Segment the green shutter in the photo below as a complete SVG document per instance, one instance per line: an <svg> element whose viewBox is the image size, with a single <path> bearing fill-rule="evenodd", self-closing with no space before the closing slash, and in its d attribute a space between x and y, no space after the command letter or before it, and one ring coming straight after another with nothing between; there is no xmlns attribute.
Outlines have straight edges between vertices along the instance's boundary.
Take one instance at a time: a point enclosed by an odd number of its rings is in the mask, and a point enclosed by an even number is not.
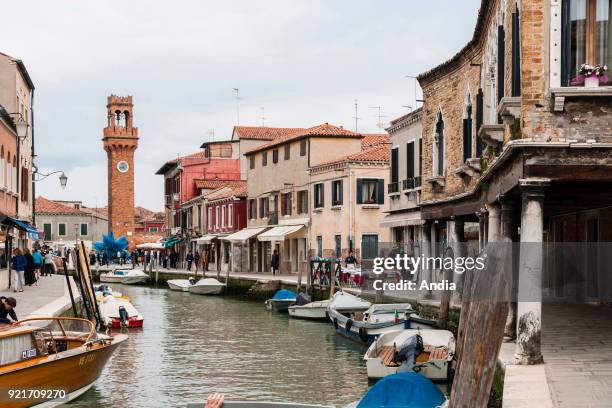
<svg viewBox="0 0 612 408"><path fill-rule="evenodd" d="M339 205L342 205L343 203L343 181L341 180L337 183L339 183L339 197L336 198Z"/></svg>
<svg viewBox="0 0 612 408"><path fill-rule="evenodd" d="M61 236L65 236L66 234L66 225L62 223L58 224L58 235Z"/></svg>
<svg viewBox="0 0 612 408"><path fill-rule="evenodd" d="M81 223L80 226L80 235L83 236L87 236L88 234L88 224L84 223Z"/></svg>
<svg viewBox="0 0 612 408"><path fill-rule="evenodd" d="M357 179L357 184L356 188L357 192L357 204L361 204L363 203L362 194L363 187L362 184L362 179Z"/></svg>
<svg viewBox="0 0 612 408"><path fill-rule="evenodd" d="M51 240L52 238L52 229L51 224L47 223L43 225L44 233L44 239L47 240Z"/></svg>
<svg viewBox="0 0 612 408"><path fill-rule="evenodd" d="M377 182L377 188L376 186L377 192L377 204L384 204L384 197L385 193L384 188L384 179L378 179Z"/></svg>

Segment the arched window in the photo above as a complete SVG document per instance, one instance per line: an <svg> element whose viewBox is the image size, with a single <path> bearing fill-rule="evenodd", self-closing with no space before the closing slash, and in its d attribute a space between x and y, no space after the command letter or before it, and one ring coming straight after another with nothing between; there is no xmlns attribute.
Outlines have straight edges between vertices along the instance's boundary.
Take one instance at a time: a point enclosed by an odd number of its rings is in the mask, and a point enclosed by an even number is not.
<svg viewBox="0 0 612 408"><path fill-rule="evenodd" d="M129 110L128 112L127 110L123 112L124 116L124 124L126 128L129 127L129 123L130 117Z"/></svg>
<svg viewBox="0 0 612 408"><path fill-rule="evenodd" d="M441 110L439 111L437 117L435 125L433 140L433 176L444 176L444 123Z"/></svg>
<svg viewBox="0 0 612 408"><path fill-rule="evenodd" d="M472 157L472 141L473 137L472 116L472 110L471 97L468 91L466 96L466 100L464 113L463 120L463 162L465 162Z"/></svg>

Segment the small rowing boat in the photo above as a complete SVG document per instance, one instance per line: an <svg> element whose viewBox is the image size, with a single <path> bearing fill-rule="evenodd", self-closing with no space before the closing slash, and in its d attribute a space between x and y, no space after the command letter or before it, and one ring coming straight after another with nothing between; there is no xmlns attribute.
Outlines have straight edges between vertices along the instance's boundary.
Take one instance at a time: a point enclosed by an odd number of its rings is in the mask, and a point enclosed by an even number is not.
<svg viewBox="0 0 612 408"><path fill-rule="evenodd" d="M149 279L148 275L142 271L137 269L117 269L110 272L104 274L100 274L100 282L105 283L139 284L146 283Z"/></svg>
<svg viewBox="0 0 612 408"><path fill-rule="evenodd" d="M370 307L372 303L343 291L338 291L333 295L331 299L320 301L300 303L300 297L305 294L300 293L297 298L296 305L293 305L288 308L289 315L293 317L309 319L328 319L327 309L332 305L337 310L346 313L364 311Z"/></svg>

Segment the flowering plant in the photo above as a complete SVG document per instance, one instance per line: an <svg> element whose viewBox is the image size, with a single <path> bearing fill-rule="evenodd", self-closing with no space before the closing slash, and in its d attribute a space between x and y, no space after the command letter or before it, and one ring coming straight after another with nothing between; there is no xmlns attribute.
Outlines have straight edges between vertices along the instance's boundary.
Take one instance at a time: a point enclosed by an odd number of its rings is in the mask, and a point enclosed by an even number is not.
<svg viewBox="0 0 612 408"><path fill-rule="evenodd" d="M585 76L583 77L588 77L595 76L600 77L604 76L604 75L607 70L607 65L603 65L603 66L598 64L593 66L594 65L586 64L586 63L581 65L578 71L579 74Z"/></svg>

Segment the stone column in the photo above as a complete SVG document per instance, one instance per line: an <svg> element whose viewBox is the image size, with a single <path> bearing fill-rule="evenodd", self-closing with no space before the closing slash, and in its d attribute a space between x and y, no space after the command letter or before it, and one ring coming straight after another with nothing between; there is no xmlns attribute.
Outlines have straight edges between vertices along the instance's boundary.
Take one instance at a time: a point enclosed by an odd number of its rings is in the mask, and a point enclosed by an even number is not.
<svg viewBox="0 0 612 408"><path fill-rule="evenodd" d="M513 219L514 211L514 203L511 199L504 197L500 198L501 206L501 241L510 245L515 234L515 229L516 227ZM515 301L510 301L509 306L508 314L504 331L504 341L512 341L516 336L516 321L517 305ZM517 277L513 272L512 285L511 294L512 300L516 296L517 286ZM514 258L514 248L511 248L510 252ZM515 265L513 261L513 271Z"/></svg>
<svg viewBox="0 0 612 408"><path fill-rule="evenodd" d="M421 227L421 255L425 258L430 257L432 253L431 242L431 228L433 224L431 220L426 220L424 224ZM419 273L419 280L425 279L429 282L433 282L433 270L425 268L421 265ZM422 299L431 299L433 295L431 290L426 290L422 295Z"/></svg>
<svg viewBox="0 0 612 408"><path fill-rule="evenodd" d="M495 242L499 241L500 235L500 208L499 204L495 203L493 204L487 204L488 218L488 242Z"/></svg>
<svg viewBox="0 0 612 408"><path fill-rule="evenodd" d="M518 181L522 191L521 236L519 271L517 320L517 348L515 356L517 364L529 365L542 363L541 344L542 307L541 303L542 291L542 261L544 195L545 189L550 183L550 179L538 178L529 178Z"/></svg>
<svg viewBox="0 0 612 408"><path fill-rule="evenodd" d="M487 214L486 209L483 208L478 212L476 214L478 218L479 222L479 252L483 250L485 250L484 249L486 245L486 222Z"/></svg>
<svg viewBox="0 0 612 408"><path fill-rule="evenodd" d="M463 257L464 241L464 220L455 217L452 222L448 223L448 231L449 235L448 240L453 252L453 258ZM464 279L464 274L459 274L453 271L452 273L446 274L443 278L456 283L456 289L452 296L452 300L453 304L461 304Z"/></svg>

